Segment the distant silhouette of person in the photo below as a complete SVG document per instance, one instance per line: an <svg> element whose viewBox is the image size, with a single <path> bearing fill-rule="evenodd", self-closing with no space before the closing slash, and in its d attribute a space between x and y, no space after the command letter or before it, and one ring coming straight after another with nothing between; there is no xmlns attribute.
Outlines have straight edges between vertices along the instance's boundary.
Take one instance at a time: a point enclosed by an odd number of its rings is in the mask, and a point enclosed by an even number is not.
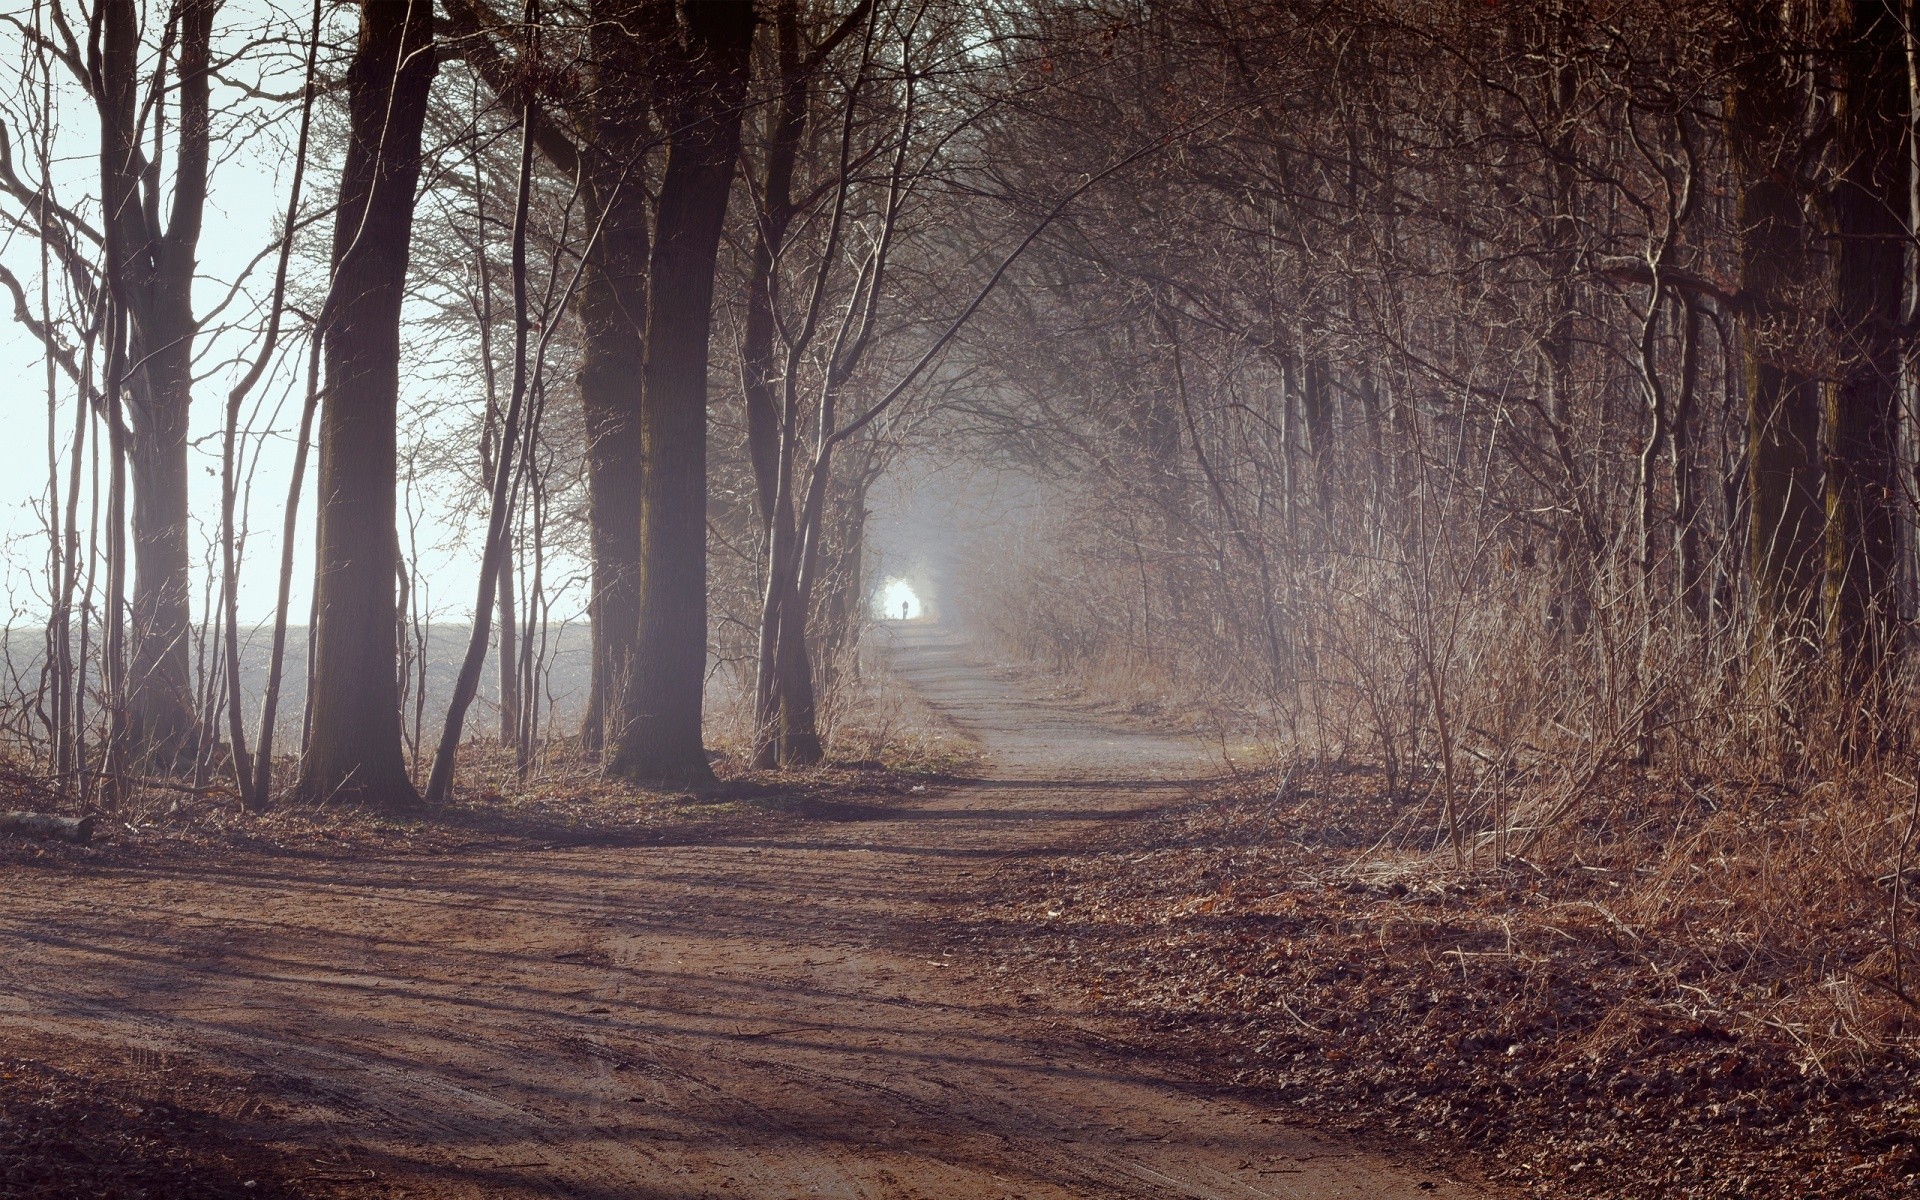
<svg viewBox="0 0 1920 1200"><path fill-rule="evenodd" d="M910 601L902 601L902 612L901 619L904 621L909 619Z"/></svg>

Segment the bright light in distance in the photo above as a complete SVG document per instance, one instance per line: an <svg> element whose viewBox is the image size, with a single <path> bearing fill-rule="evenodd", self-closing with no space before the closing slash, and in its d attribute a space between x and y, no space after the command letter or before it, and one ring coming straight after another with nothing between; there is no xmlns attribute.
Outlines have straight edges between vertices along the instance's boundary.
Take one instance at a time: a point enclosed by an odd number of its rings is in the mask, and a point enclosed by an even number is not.
<svg viewBox="0 0 1920 1200"><path fill-rule="evenodd" d="M905 580L893 579L887 582L881 592L879 600L880 616L885 619L916 619L923 614L923 606L921 600Z"/></svg>

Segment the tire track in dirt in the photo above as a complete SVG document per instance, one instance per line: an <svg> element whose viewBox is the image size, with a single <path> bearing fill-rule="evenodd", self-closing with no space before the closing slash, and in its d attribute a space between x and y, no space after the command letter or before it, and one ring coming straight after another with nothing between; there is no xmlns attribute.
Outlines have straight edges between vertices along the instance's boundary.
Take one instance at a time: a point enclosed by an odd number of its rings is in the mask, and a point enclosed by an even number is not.
<svg viewBox="0 0 1920 1200"><path fill-rule="evenodd" d="M989 778L892 810L863 810L765 833L655 846L577 844L420 858L264 859L169 870L127 867L16 874L0 897L0 1036L17 1047L66 1043L184 1055L249 1076L250 1097L233 1105L235 1130L348 1168L327 1183L328 1195L471 1197L1031 1198L1179 1196L1215 1200L1494 1195L1288 1125L1285 1113L1194 1093L1091 1041L1062 1042L1059 1025L997 1003L991 964L933 949L958 897L986 883L1000 858L1060 852L1093 825L1162 801L1206 768L1201 754L1174 738L1114 730L1062 703L1037 701L966 659L935 627L904 632L894 666L927 701L983 743Z"/></svg>

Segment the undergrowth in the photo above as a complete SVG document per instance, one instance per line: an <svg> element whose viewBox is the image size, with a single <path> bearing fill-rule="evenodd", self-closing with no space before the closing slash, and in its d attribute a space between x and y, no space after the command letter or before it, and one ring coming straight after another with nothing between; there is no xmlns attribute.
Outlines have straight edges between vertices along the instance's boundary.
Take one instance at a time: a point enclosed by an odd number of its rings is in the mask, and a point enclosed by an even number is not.
<svg viewBox="0 0 1920 1200"><path fill-rule="evenodd" d="M1920 1106L1909 1085L1920 1065L1920 1014L1891 990L1890 881L1878 873L1892 824L1885 790L1822 787L1797 796L1673 775L1609 780L1602 803L1534 858L1456 867L1412 809L1386 801L1377 771L1246 774L1138 826L1116 828L1062 868L1009 879L1012 900L984 912L976 935L1027 961L1082 1010L1125 1020L1138 1038L1219 1080L1259 1088L1355 1130L1481 1153L1497 1177L1543 1194L1700 1197L1907 1196L1920 1186Z"/></svg>

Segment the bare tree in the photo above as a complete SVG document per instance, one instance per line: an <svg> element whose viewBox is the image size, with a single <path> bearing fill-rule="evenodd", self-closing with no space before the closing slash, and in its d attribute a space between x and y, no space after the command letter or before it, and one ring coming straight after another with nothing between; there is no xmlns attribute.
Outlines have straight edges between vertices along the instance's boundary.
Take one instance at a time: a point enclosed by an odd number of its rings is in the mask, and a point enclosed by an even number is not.
<svg viewBox="0 0 1920 1200"><path fill-rule="evenodd" d="M670 130L650 264L641 442L645 457L641 480L641 564L637 632L608 765L609 773L633 780L705 781L711 777L702 735L707 639L707 379L713 291L721 233L738 150L755 20L751 3L714 0L685 7L680 35L661 71L659 106Z"/></svg>
<svg viewBox="0 0 1920 1200"><path fill-rule="evenodd" d="M325 342L325 385L320 424L319 519L312 726L297 791L312 800L353 799L396 807L418 801L402 755L396 649L396 454L401 310L429 88L435 73L432 8L425 0L362 4L359 42L347 75L349 130L333 244L332 286L318 325Z"/></svg>

